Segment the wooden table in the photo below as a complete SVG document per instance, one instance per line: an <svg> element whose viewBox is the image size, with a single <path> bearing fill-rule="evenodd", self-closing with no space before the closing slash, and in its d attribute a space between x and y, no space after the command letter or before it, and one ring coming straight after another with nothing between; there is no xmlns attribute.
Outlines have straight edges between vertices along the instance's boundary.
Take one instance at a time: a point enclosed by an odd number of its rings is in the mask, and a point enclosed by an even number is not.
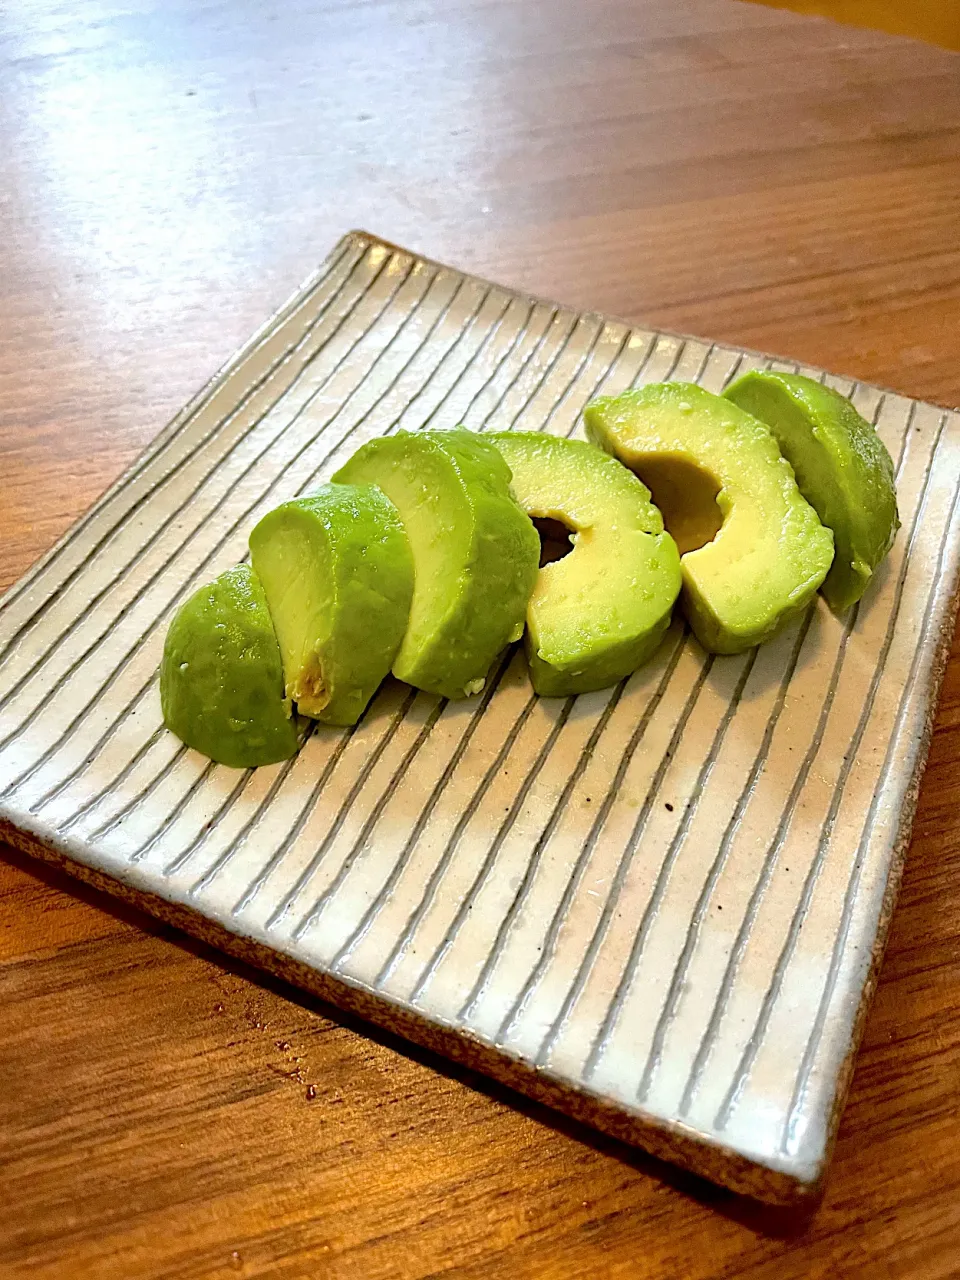
<svg viewBox="0 0 960 1280"><path fill-rule="evenodd" d="M324 0L270 5L249 0L106 0L95 6L39 0L5 5L0 61L0 588L11 584L89 504L350 225L359 225L443 259L567 302L774 351L952 405L960 399L960 54L728 0L407 0ZM948 677L902 896L824 1203L812 1219L776 1215L670 1170L324 1008L6 850L0 876L0 1268L3 1278L429 1277L949 1277L960 1271L960 653Z"/></svg>

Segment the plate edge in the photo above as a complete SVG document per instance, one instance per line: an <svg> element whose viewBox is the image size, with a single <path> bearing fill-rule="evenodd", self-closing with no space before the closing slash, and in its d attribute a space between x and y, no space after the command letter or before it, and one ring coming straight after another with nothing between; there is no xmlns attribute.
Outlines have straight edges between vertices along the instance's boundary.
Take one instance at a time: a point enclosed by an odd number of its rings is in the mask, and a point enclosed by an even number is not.
<svg viewBox="0 0 960 1280"><path fill-rule="evenodd" d="M224 925L183 904L114 877L59 850L4 818L0 818L0 841L158 919L185 934L273 976L329 1004L508 1087L525 1096L632 1147L639 1147L658 1159L764 1203L780 1207L808 1205L822 1195L821 1171L813 1180L762 1163L733 1149L698 1136L694 1131L638 1112L628 1112L598 1095L577 1090L553 1076L462 1031L438 1023L342 979L320 971L253 938L230 931Z"/></svg>

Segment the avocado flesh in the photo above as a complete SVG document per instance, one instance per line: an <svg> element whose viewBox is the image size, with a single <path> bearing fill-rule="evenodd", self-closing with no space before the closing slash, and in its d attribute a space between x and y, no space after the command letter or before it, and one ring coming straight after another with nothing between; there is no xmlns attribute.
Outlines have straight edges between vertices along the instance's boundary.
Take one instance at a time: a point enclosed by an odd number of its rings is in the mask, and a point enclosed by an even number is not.
<svg viewBox="0 0 960 1280"><path fill-rule="evenodd" d="M265 515L250 534L251 559L263 586L280 647L286 694L304 714L333 725L354 725L391 667L406 628L413 588L413 566L407 539L397 512L384 494L372 486L328 484L313 494L284 504Z"/></svg>
<svg viewBox="0 0 960 1280"><path fill-rule="evenodd" d="M271 764L292 756L297 748L297 732L284 691L280 651L261 584L249 566L239 566L226 571L213 582L200 588L180 607L168 628L160 671L161 704L165 723L183 742L222 764L237 768Z"/></svg>
<svg viewBox="0 0 960 1280"><path fill-rule="evenodd" d="M410 544L415 568L415 583L408 626L392 668L396 677L422 689L453 699L480 692L496 655L522 634L526 607L539 569L539 539L532 523L510 494L510 471L497 449L480 435L459 430L397 434L365 443L333 479L337 482L378 484L398 509Z"/></svg>
<svg viewBox="0 0 960 1280"><path fill-rule="evenodd" d="M650 384L615 397L595 400L584 412L589 436L644 479L650 459L661 468L675 460L706 473L723 521L713 540L681 556L682 606L694 633L707 650L723 654L739 653L774 636L786 620L808 603L826 576L833 557L833 536L800 493L789 465L768 428L732 403L689 383ZM658 501L656 485L650 482L654 502Z"/></svg>
<svg viewBox="0 0 960 1280"><path fill-rule="evenodd" d="M893 463L878 434L843 395L805 376L763 371L746 373L725 392L725 397L767 425L793 469L801 492L834 534L836 549L835 559L820 591L834 611L843 611L860 599L876 568L888 553L899 527Z"/></svg>
<svg viewBox="0 0 960 1280"><path fill-rule="evenodd" d="M525 641L532 682L538 695L565 696L608 687L633 671L654 653L666 629L681 585L679 554L646 487L615 459L590 444L533 432L489 435L512 471L512 488L521 506L533 519L556 521L570 531L573 548L567 555L541 567L527 608Z"/></svg>

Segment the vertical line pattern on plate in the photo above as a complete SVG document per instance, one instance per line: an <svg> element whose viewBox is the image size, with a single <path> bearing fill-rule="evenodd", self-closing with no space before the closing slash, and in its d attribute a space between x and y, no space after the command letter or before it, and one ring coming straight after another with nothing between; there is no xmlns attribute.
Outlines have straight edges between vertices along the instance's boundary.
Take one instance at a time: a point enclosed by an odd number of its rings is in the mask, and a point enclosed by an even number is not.
<svg viewBox="0 0 960 1280"><path fill-rule="evenodd" d="M548 381L560 360L565 353L575 332L582 320L581 316L574 316L573 320L566 332L559 346L545 366L536 383L512 418L509 429L514 429L518 421L539 392ZM531 361L545 347L549 327L542 336L535 352L531 354ZM483 420L478 429L485 430L494 411L490 411ZM516 384L523 372L521 367L511 384L510 389ZM594 339L599 336L600 329ZM554 407L559 403L559 398Z"/></svg>
<svg viewBox="0 0 960 1280"><path fill-rule="evenodd" d="M64 835L97 806L107 790L111 790L123 784L149 752L165 738L168 731L162 723L150 735L108 783L79 806L81 807L57 824L56 830L59 835ZM67 784L62 781L32 802L28 809L31 814L36 814L47 804L61 794ZM178 761L189 749L182 744L174 751Z"/></svg>
<svg viewBox="0 0 960 1280"><path fill-rule="evenodd" d="M425 829L430 816L463 758L484 713L510 664L511 655L509 649L502 659L495 675L481 696L464 732L456 746L439 779L424 803L411 830L391 868L387 879L361 919L342 944L330 963L331 970L340 969L346 959L366 933L388 899L404 870L417 841Z"/></svg>
<svg viewBox="0 0 960 1280"><path fill-rule="evenodd" d="M605 369L595 382L591 390L586 398L580 411L574 415L571 425L564 434L565 438L571 438L579 424L583 409L597 396L613 375L631 339L637 332L628 328L616 352ZM656 335L650 333L635 379L646 366L656 342Z"/></svg>
<svg viewBox="0 0 960 1280"><path fill-rule="evenodd" d="M742 958L748 944L759 907L778 861L780 851L813 766L821 747L839 684L849 640L859 615L860 606L858 601L850 610L840 639L829 682L814 732L784 805L773 838L764 855L759 876L752 889L730 953L707 1026L699 1045L681 1097L679 1112L682 1117L688 1114L713 1047L717 1041ZM906 455L913 415L912 407L906 419L896 466L898 478ZM874 413L874 425L884 405L885 397L881 395Z"/></svg>
<svg viewBox="0 0 960 1280"><path fill-rule="evenodd" d="M815 600L806 610L802 620L756 755L745 785L739 796L733 813L725 829L718 851L699 895L680 955L671 978L665 1001L656 1025L651 1046L637 1090L637 1101L642 1104L647 1096L652 1080L660 1065L663 1046L681 998L687 967L698 942L705 913L714 888L724 868L738 828L762 770L765 766L773 736L785 704L788 691L817 607Z"/></svg>
<svg viewBox="0 0 960 1280"><path fill-rule="evenodd" d="M545 741L525 775L504 819L500 822L493 840L466 895L459 905L453 920L419 976L409 998L410 1004L415 1004L455 942L460 930L471 911L477 896L492 870L503 842L569 718L575 699L567 697ZM532 710L536 695L528 701L528 707Z"/></svg>
<svg viewBox="0 0 960 1280"><path fill-rule="evenodd" d="M558 938L565 917L580 885L584 871L590 859L630 765L645 735L646 731L670 684L675 670L685 647L686 633L681 630L660 679L634 729L576 860L560 901L549 924L537 962L500 1025L495 1038L498 1043L505 1042L514 1023L554 957Z"/></svg>
<svg viewBox="0 0 960 1280"><path fill-rule="evenodd" d="M896 586L894 602L881 651L854 734L848 746L846 756L821 833L816 854L809 870L783 946L762 1003L759 1015L742 1054L737 1069L715 1118L715 1129L721 1130L725 1128L748 1079L782 986L785 972L793 953L802 923L833 828L847 778L871 712L895 630L910 562L910 555L920 524L920 516L926 505L934 462L942 440L946 419L943 414L926 467L921 493L918 498L906 551Z"/></svg>
<svg viewBox="0 0 960 1280"><path fill-rule="evenodd" d="M582 993L606 935L629 869L663 779L714 662L714 655L704 655L695 681L686 699L666 752L657 767L647 791L633 828L620 858L597 924L580 964L573 982L565 994L560 1008L541 1044L536 1057L536 1065L542 1065L547 1059L574 1006Z"/></svg>
<svg viewBox="0 0 960 1280"><path fill-rule="evenodd" d="M253 901L273 871L280 863L288 850L294 844L338 765L343 754L355 731L363 722L366 710L358 723L342 735L308 794L306 803L283 839L232 907L231 914L238 915ZM231 845L231 849L239 843L236 839Z"/></svg>
<svg viewBox="0 0 960 1280"><path fill-rule="evenodd" d="M238 785L231 790L223 803L202 825L199 831L176 858L163 866L164 874L169 876L179 872L217 830L235 804L241 797L253 773L245 771ZM296 754L283 762L265 794L228 846L230 856L243 845L264 813L269 809L294 766L304 745L315 733L317 725L312 721L301 741ZM226 856L226 852L188 890L192 896L215 875ZM164 824L138 851L137 857L142 857L148 848L156 844L171 824ZM351 731L343 731L331 755L332 760L337 760L351 737ZM321 779L328 775L326 766L321 773Z"/></svg>
<svg viewBox="0 0 960 1280"><path fill-rule="evenodd" d="M577 885L600 830L607 818L622 779L649 722L646 712L640 722L640 733L635 735L623 758L614 783L608 790L571 876L569 893L565 892L549 928L536 965L502 1022L495 1038L498 1043L503 1042L516 1018L548 966L553 954L564 916L573 898L573 887ZM535 865L549 837L549 829L538 841L523 881L522 894L529 890ZM682 637L674 652L665 677L655 696L657 706L665 693L679 658L683 642ZM631 380L631 387L639 385L656 345L656 338L652 336L646 348L642 362ZM716 345L706 343L695 377L698 382L702 377ZM672 376L684 354L687 344L680 340L664 378ZM479 982L464 1008L464 1013L475 1003L481 991ZM613 364L595 386L590 398L594 397L612 370ZM508 930L503 930L498 936L497 948L505 942ZM481 977L487 978L495 965L488 962ZM512 907L507 923L512 923L515 913ZM577 773L567 784L575 785ZM550 818L551 831L557 811Z"/></svg>
<svg viewBox="0 0 960 1280"><path fill-rule="evenodd" d="M584 1067L584 1078L588 1080L592 1077L606 1049L609 1037L618 1022L627 994L631 988L635 971L644 950L649 929L664 895L667 882L673 870L678 851L682 845L699 806L729 728L739 709L743 692L756 661L758 649L754 648L744 658L742 670L715 732L708 754L698 774L693 797L686 804L681 821L660 864L652 891L645 905L637 931L616 989L590 1048ZM639 841L632 841L631 862L639 847ZM672 758L672 750L666 758Z"/></svg>
<svg viewBox="0 0 960 1280"><path fill-rule="evenodd" d="M826 981L810 1036L802 1058L781 1141L781 1151L787 1151L801 1100L805 1092L823 1033L827 1014L832 998L850 927L854 902L872 829L903 723L905 709L915 692L913 688L921 656L926 650L934 602L942 586L941 577L949 536L955 527L960 486L960 476L958 476L938 552L937 564L926 603L919 641L914 649L909 676L902 691L895 719L888 742L881 773L867 813L845 894L840 928L834 941Z"/></svg>
<svg viewBox="0 0 960 1280"><path fill-rule="evenodd" d="M498 929L492 946L471 989L458 1014L460 1021L468 1020L484 992L489 978L495 969L514 922L522 908L539 865L541 856L562 814L567 800L589 764L596 746L621 700L628 681L626 676L613 690L582 751L573 770L566 780L544 826L537 839L515 895Z"/></svg>
<svg viewBox="0 0 960 1280"><path fill-rule="evenodd" d="M299 941L318 919L326 903L334 897L346 878L356 859L379 820L384 809L425 743L447 703L446 699L438 698L417 735L363 823L360 831L351 848L345 856L328 886L319 894L312 904L304 913L292 932L292 937Z"/></svg>
<svg viewBox="0 0 960 1280"><path fill-rule="evenodd" d="M503 402L522 376L528 366L532 364L547 345L553 327L560 313L560 308L554 307L551 311L549 320L533 346L521 359L515 372L500 397L474 430L483 431L499 406ZM479 396L479 392L462 416L464 423ZM576 319L562 341L566 343L576 323ZM526 333L522 330L518 335L520 343Z"/></svg>
<svg viewBox="0 0 960 1280"><path fill-rule="evenodd" d="M223 856L218 862L216 869L218 870L230 860L234 855L238 846L235 842L228 850L225 850ZM501 404L511 388L515 385L516 377L510 380L510 382L499 399L491 410L484 421L489 421L489 419L494 413L498 405ZM539 390L545 383L548 378L550 372L555 364L555 360L550 362L544 374L539 379L535 390ZM307 928L309 922L301 922L301 925L298 925L294 936L298 939ZM489 385L496 373L503 365L503 360L499 360L497 364L495 372L491 376L483 385L482 389ZM561 352L565 347L570 335L575 327L575 323L569 330L560 347ZM353 849L348 856L348 860L351 866L357 852L357 849ZM396 418L395 418L389 429L395 427L404 414L402 413ZM197 892L202 887L206 887L207 880L205 880L203 886L195 885L191 892ZM518 374L526 365L529 361L530 357L528 356L524 361ZM459 381L466 369L466 365L465 368L458 377L457 381ZM376 810L376 816L379 816L382 806ZM311 910L308 914L312 920L314 914ZM432 379L434 369L427 380L428 383L431 377ZM440 707L437 714L439 715L443 708ZM510 351L514 349L513 345L511 343ZM422 745L422 741L418 738L418 742ZM235 797L231 796L231 804ZM178 870L181 865L183 863L178 863ZM517 415L515 415L513 421L515 421ZM366 825L363 830L367 830ZM539 351L539 343L537 348Z"/></svg>
<svg viewBox="0 0 960 1280"><path fill-rule="evenodd" d="M292 887L272 911L264 927L269 931L285 916L303 888L309 881L339 834L348 813L366 781L383 755L418 696L418 690L411 689L392 718L386 730L362 767L328 828L320 845ZM320 792L316 787L311 799L313 803Z"/></svg>
<svg viewBox="0 0 960 1280"><path fill-rule="evenodd" d="M546 431L570 392L576 384L598 348L600 340L607 327L606 321L600 321L595 334L589 345L579 359L561 395L554 403L546 415L534 430ZM608 374L625 347L631 332L627 329L617 351L605 368Z"/></svg>
<svg viewBox="0 0 960 1280"><path fill-rule="evenodd" d="M512 429L530 401L548 382L580 321L576 317L573 323L568 327L555 352L538 378L533 389L513 416L506 429ZM365 823L356 843L346 856L336 880L336 886L339 886L380 817L384 806L378 805ZM369 926L382 902L386 890L382 889L372 906L347 940L332 963L334 968L339 961L342 953L344 957L355 943L359 933ZM297 927L294 937L299 938L316 921L323 907L333 896L333 889L323 892L322 901L316 902ZM432 809L453 772L449 769L444 772L440 781L425 803L425 810ZM534 359L531 352L523 361L515 376L511 379L497 403L502 404L525 368ZM552 314L550 320L534 351L539 351L555 320ZM554 406L568 394L575 379L569 379ZM399 869L395 868L396 874L388 878L388 886L395 884L403 865ZM484 425L488 424L496 411L496 404L485 417ZM472 736L473 718L469 723L465 732ZM393 793L395 778L388 789L387 799ZM496 684L505 672L505 665L496 676ZM462 740L457 749L457 753L466 747ZM584 366L582 360L578 366L578 375ZM418 738L417 750L423 741ZM400 861L405 865L405 858Z"/></svg>
<svg viewBox="0 0 960 1280"><path fill-rule="evenodd" d="M706 909L716 885L724 869L738 829L767 759L775 731L786 702L787 694L817 608L817 596L807 608L798 630L796 642L791 652L754 761L737 801L699 895L655 1028L648 1054L636 1093L638 1103L643 1104L660 1064L664 1042L681 1001L685 976L698 942ZM742 353L724 378L724 387L730 384L742 364ZM874 415L874 428L881 403L881 397Z"/></svg>
<svg viewBox="0 0 960 1280"><path fill-rule="evenodd" d="M496 772L507 756L503 749L493 767L484 777L474 794L466 811L459 821L428 882L425 893L412 914L398 942L378 974L374 985L380 987L386 980L432 903L436 890L445 873L461 835ZM618 362L630 335L629 330L600 380L607 377ZM428 970L432 971L439 962L441 951L444 955L454 935L447 935L437 953L428 964ZM532 696L516 725L517 734L533 705ZM427 977L426 973L421 975L411 999L415 999ZM652 337L647 346L641 369L645 366L653 345ZM573 324L568 331L563 344L564 348L577 324ZM528 398L515 416L511 425L515 422L532 397ZM565 388L559 399L565 399L571 387L572 381ZM544 381L542 377L533 393L535 395ZM582 362L578 367L578 375L586 365ZM594 394L598 384L596 381L590 395ZM513 736L507 741L512 747ZM557 364L555 360L551 362L551 368ZM515 377L509 386L517 382ZM680 350L675 357L679 360ZM479 882L474 888L480 888ZM455 921L457 929L460 925Z"/></svg>
<svg viewBox="0 0 960 1280"><path fill-rule="evenodd" d="M483 778L464 814L461 815L453 834L429 878L424 894L375 980L375 986L381 986L386 980L428 909L460 837L493 777L505 758L533 705L532 697L502 746L494 765ZM607 376L618 362L631 332L629 329L603 376ZM452 770L444 775L437 789L427 802L427 808L432 808L451 774ZM582 361L576 375L567 385L557 403L566 398L585 365ZM389 892L399 875L398 871L385 893ZM647 350L652 349L653 341L651 336ZM355 938L350 938L350 946L355 945ZM376 903L379 907L383 893ZM369 920L373 919L375 913L370 913ZM361 928L368 927L361 922Z"/></svg>
<svg viewBox="0 0 960 1280"><path fill-rule="evenodd" d="M535 705L535 696L531 695L508 731L493 762L485 772L460 816L450 837L426 884L421 900L410 916L374 982L374 987L381 987L401 957L432 902L436 891L463 833L477 811L482 800L491 783L515 744Z"/></svg>

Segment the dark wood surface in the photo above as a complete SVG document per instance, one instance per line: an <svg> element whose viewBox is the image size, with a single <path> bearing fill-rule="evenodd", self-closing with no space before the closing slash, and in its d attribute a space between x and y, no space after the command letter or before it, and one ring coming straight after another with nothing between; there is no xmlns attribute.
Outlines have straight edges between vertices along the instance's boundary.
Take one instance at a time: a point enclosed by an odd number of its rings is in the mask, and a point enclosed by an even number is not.
<svg viewBox="0 0 960 1280"><path fill-rule="evenodd" d="M230 3L166 0L76 5L39 0L3 6L0 41L0 588L14 582L351 226L358 225L457 265L574 304L782 353L954 406L960 399L960 56L933 47L729 0L505 0ZM301 997L13 853L0 862L0 1277L120 1278L479 1277L955 1277L960 1271L960 659L956 651L947 680L901 899L823 1206L805 1218L765 1211L645 1159Z"/></svg>

